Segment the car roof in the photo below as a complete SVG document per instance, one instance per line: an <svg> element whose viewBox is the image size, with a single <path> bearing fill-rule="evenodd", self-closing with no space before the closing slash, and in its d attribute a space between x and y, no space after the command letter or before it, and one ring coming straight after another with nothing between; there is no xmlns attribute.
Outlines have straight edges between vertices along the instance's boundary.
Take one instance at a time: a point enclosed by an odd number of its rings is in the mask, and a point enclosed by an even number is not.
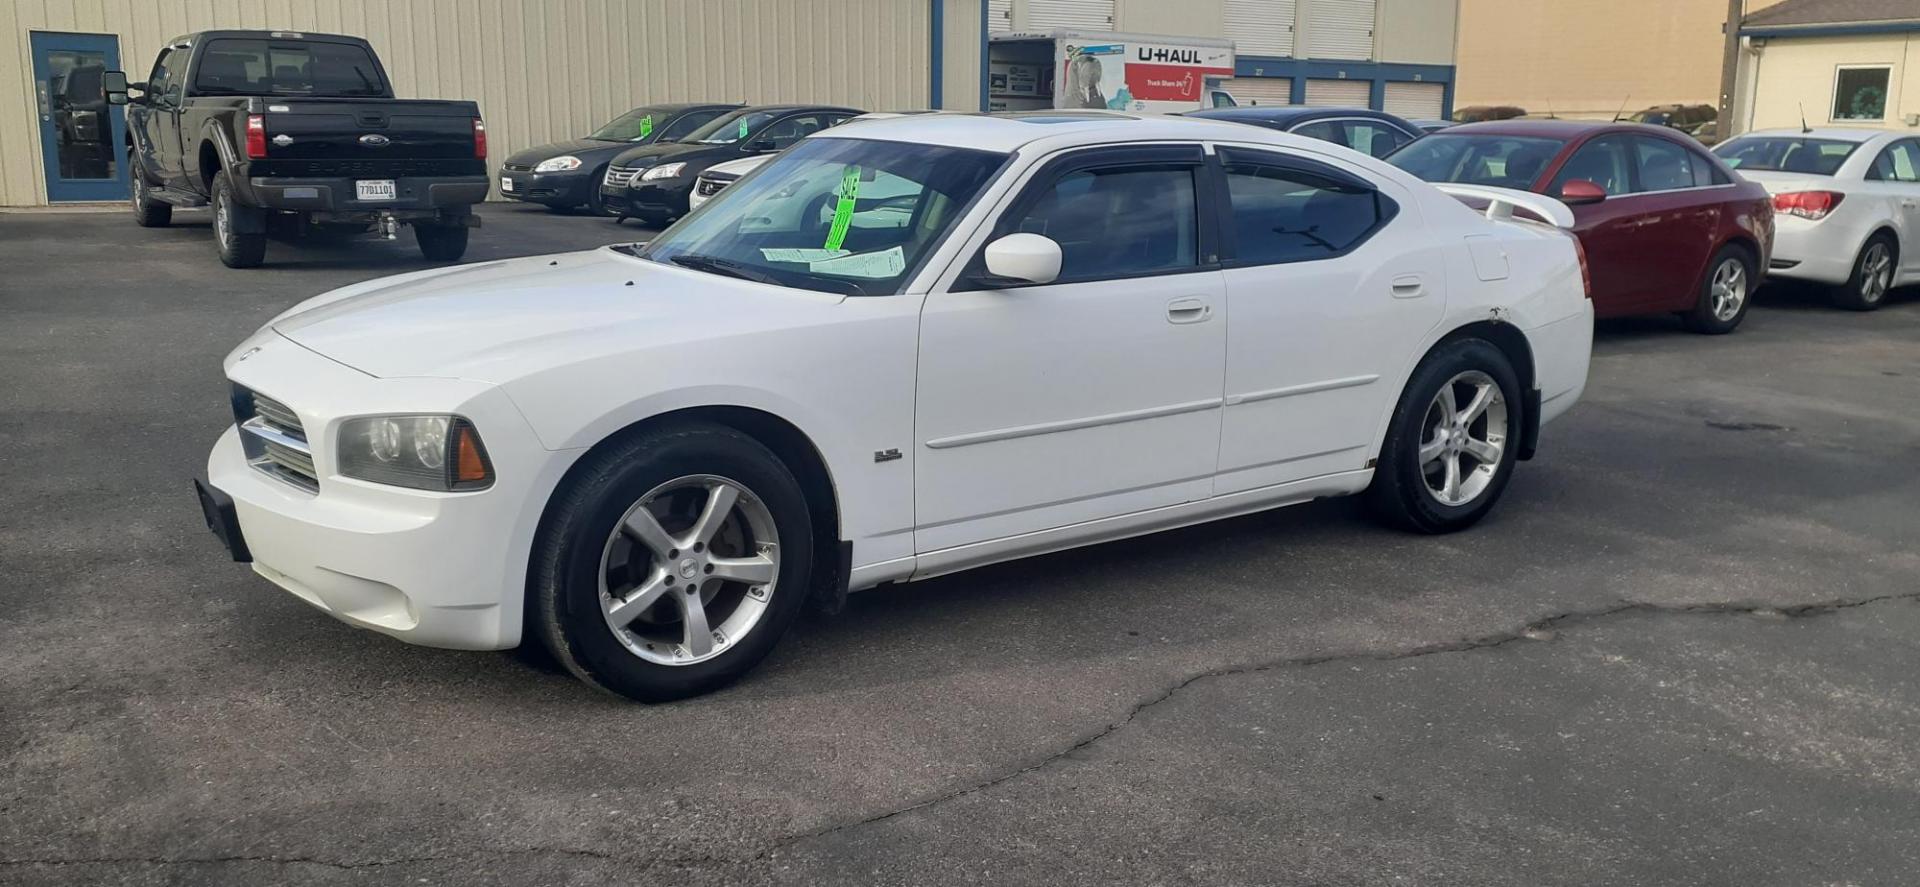
<svg viewBox="0 0 1920 887"><path fill-rule="evenodd" d="M1367 108L1285 105L1281 106L1246 106L1200 110L1182 115L1207 119L1285 123L1301 120L1348 117L1359 117L1391 121L1400 120L1397 116Z"/></svg>
<svg viewBox="0 0 1920 887"><path fill-rule="evenodd" d="M1836 127L1824 127L1805 130L1798 128L1782 128L1750 131L1740 134L1734 138L1770 137L1775 138L1803 138L1864 143L1882 136L1900 135L1889 130L1879 129Z"/></svg>
<svg viewBox="0 0 1920 887"><path fill-rule="evenodd" d="M342 41L370 45L365 38L357 36L290 29L213 29L181 35L168 42L169 47L186 42L197 43L205 39L226 38L308 39L327 41Z"/></svg>
<svg viewBox="0 0 1920 887"><path fill-rule="evenodd" d="M679 112L699 109L722 108L730 109L744 107L740 102L661 102L659 103L645 103L634 106L634 109L645 108L652 108L670 112Z"/></svg>
<svg viewBox="0 0 1920 887"><path fill-rule="evenodd" d="M844 112L856 115L864 113L862 110L848 107L812 104L768 104L764 105L752 105L740 106L740 110L758 112L825 111Z"/></svg>
<svg viewBox="0 0 1920 887"><path fill-rule="evenodd" d="M1499 135L1548 138L1569 140L1605 132L1618 132L1657 135L1672 139L1678 132L1668 127L1620 121L1616 122L1549 119L1508 119L1504 120L1459 124L1444 131L1449 135Z"/></svg>
<svg viewBox="0 0 1920 887"><path fill-rule="evenodd" d="M859 122L858 126L839 127L815 134L809 138L856 138L938 145L1008 153L1045 139L1062 147L1069 146L1173 139L1239 141L1267 138L1304 139L1266 130L1251 130L1244 124L1186 116L1085 110L1056 110L1020 112L927 114Z"/></svg>

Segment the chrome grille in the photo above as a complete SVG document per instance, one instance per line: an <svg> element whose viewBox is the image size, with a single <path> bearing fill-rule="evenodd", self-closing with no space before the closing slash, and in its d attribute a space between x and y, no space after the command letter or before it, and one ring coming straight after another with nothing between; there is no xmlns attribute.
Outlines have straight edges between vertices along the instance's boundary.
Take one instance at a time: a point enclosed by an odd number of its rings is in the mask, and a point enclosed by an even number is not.
<svg viewBox="0 0 1920 887"><path fill-rule="evenodd" d="M281 402L244 388L237 387L233 398L236 421L242 434L243 451L254 468L288 483L311 492L318 490L317 472L304 428L297 414Z"/></svg>
<svg viewBox="0 0 1920 887"><path fill-rule="evenodd" d="M531 172L534 167L530 164L518 164L511 162L505 162L502 166L502 170L513 172Z"/></svg>
<svg viewBox="0 0 1920 887"><path fill-rule="evenodd" d="M646 167L635 167L610 166L602 182L608 187L627 187L633 180Z"/></svg>
<svg viewBox="0 0 1920 887"><path fill-rule="evenodd" d="M696 193L703 197L709 197L718 193L730 184L732 180L703 176L696 182Z"/></svg>

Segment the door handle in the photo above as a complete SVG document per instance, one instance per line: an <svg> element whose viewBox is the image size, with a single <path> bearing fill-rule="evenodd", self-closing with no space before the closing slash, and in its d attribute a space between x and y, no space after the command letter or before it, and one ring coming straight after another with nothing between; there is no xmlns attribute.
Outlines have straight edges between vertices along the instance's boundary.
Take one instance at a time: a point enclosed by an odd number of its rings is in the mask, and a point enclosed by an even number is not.
<svg viewBox="0 0 1920 887"><path fill-rule="evenodd" d="M1177 324L1188 324L1206 321L1211 315L1211 306L1205 299L1197 297L1186 297L1171 301L1166 308L1169 322Z"/></svg>
<svg viewBox="0 0 1920 887"><path fill-rule="evenodd" d="M1392 280L1392 296L1397 299L1408 299L1417 298L1425 294L1424 280L1418 275L1401 275Z"/></svg>

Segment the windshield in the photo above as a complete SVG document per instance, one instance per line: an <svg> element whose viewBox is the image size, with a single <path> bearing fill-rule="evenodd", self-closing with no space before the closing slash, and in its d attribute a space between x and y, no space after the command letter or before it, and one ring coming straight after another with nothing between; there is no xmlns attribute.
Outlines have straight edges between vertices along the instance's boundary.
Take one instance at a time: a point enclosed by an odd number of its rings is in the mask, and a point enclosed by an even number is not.
<svg viewBox="0 0 1920 887"><path fill-rule="evenodd" d="M1627 119L1631 122L1635 122L1653 125L1670 125L1672 117L1668 112L1642 111L1630 115Z"/></svg>
<svg viewBox="0 0 1920 887"><path fill-rule="evenodd" d="M1535 137L1449 134L1441 132L1416 140L1387 158L1388 162L1426 181L1482 185L1528 190L1565 144L1563 140Z"/></svg>
<svg viewBox="0 0 1920 887"><path fill-rule="evenodd" d="M1747 137L1733 140L1718 146L1713 151L1730 166L1740 171L1774 171L1833 176L1859 146L1857 142L1797 137Z"/></svg>
<svg viewBox="0 0 1920 887"><path fill-rule="evenodd" d="M896 294L920 259L943 239L966 206L1007 159L1005 155L959 148L840 138L807 138L705 203L699 209L657 236L639 256L717 274L786 286L853 295Z"/></svg>
<svg viewBox="0 0 1920 887"><path fill-rule="evenodd" d="M688 143L711 144L731 144L747 138L767 123L779 116L780 112L772 111L740 110L722 116L689 134L684 141Z"/></svg>
<svg viewBox="0 0 1920 887"><path fill-rule="evenodd" d="M634 109L617 117L589 135L589 139L608 141L634 142L646 139L665 124L668 116L659 108L644 107Z"/></svg>
<svg viewBox="0 0 1920 887"><path fill-rule="evenodd" d="M381 97L389 93L377 65L365 46L318 41L286 41L226 38L211 41L198 62L194 80L195 93L203 95L270 95L356 97Z"/></svg>

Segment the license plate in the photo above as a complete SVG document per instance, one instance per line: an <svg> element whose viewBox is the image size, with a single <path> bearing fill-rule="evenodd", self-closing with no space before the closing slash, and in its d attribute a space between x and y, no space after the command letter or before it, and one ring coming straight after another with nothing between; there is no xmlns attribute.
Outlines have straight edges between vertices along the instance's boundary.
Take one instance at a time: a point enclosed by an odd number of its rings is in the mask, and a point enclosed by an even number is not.
<svg viewBox="0 0 1920 887"><path fill-rule="evenodd" d="M397 199L397 192L394 180L360 180L355 183L357 199L363 201L392 200Z"/></svg>
<svg viewBox="0 0 1920 887"><path fill-rule="evenodd" d="M514 189L514 184L512 179L507 177L500 178L500 188L503 193L511 193Z"/></svg>

